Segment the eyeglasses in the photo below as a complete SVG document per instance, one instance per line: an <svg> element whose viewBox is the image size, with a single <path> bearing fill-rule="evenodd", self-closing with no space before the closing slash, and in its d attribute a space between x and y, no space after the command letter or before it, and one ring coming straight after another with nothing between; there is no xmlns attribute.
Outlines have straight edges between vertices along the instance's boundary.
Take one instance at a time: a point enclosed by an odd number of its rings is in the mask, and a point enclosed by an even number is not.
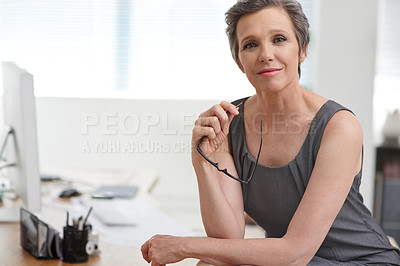
<svg viewBox="0 0 400 266"><path fill-rule="evenodd" d="M255 165L252 170L250 177L247 180L247 181L242 180L230 174L227 170L228 169L220 169L218 163L213 162L213 161L206 156L201 150L200 147L202 142L205 137L205 136L202 137L198 143L197 148L197 150L204 159L205 159L219 171L223 173L233 179L243 184L247 184L250 182L254 175L256 168L258 164L259 158L261 152L263 136L262 131L262 121L260 121L260 128L261 136L259 148Z"/></svg>

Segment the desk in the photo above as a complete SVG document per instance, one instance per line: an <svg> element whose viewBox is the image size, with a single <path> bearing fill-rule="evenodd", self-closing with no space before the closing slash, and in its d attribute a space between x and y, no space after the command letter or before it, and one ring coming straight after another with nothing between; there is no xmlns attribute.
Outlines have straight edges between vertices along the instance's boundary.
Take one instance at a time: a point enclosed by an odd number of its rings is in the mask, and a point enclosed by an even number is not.
<svg viewBox="0 0 400 266"><path fill-rule="evenodd" d="M115 265L122 266L147 266L149 265L142 257L140 250L136 248L113 244L100 241L100 247L102 252L100 256L89 257L89 261L85 263L73 264L65 263L60 260L52 259L54 260L37 260L30 254L27 251L23 250L20 244L20 227L19 223L2 223L0 226L0 265L5 266L23 266L27 265L32 266L50 266L73 265L80 265L84 266L88 265L105 266ZM188 259L173 265L186 266L196 265L197 260L193 259Z"/></svg>
<svg viewBox="0 0 400 266"><path fill-rule="evenodd" d="M71 265L80 265L84 266L89 265L107 266L112 265L116 265L120 266L129 265L135 266L148 265L142 258L140 250L134 248L105 243L101 243L103 253L99 256L89 257L89 262L76 264L64 263L60 260L38 260L20 247L20 228L19 223L4 223L0 225L0 264L4 266L22 266L26 265L33 266L48 266ZM185 264L188 265L195 265L193 264Z"/></svg>
<svg viewBox="0 0 400 266"><path fill-rule="evenodd" d="M0 223L0 266L24 266L26 265L33 266L80 265L87 266L85 265L107 266L111 265L126 266L147 266L149 265L142 257L140 249L101 241L101 234L99 235L100 239L100 248L101 252L100 256L89 257L89 261L85 263L73 264L65 263L60 260L38 260L21 248L20 241L20 224L18 223ZM59 231L61 231L62 227L65 223L65 209L62 207L68 205L70 201L46 197L52 197L55 193L50 192L56 192L51 185L42 183L42 208L39 216L42 220L51 225ZM196 265L197 260L193 259L188 259L174 265L185 266L189 266ZM50 205L49 201L54 200Z"/></svg>

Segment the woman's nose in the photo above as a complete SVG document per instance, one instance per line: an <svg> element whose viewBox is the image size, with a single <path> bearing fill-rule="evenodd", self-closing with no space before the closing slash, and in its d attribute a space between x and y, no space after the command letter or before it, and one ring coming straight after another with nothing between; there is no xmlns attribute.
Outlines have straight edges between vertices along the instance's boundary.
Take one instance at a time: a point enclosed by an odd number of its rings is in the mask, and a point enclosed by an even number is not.
<svg viewBox="0 0 400 266"><path fill-rule="evenodd" d="M271 46L267 45L262 45L260 50L259 48L259 54L258 59L260 63L261 63L273 60L274 56L273 48Z"/></svg>

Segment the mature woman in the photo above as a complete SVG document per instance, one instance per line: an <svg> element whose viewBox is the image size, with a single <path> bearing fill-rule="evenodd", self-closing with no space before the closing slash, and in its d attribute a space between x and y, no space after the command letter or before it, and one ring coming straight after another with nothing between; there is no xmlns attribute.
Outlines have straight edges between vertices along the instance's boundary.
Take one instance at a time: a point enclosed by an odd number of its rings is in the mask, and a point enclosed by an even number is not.
<svg viewBox="0 0 400 266"><path fill-rule="evenodd" d="M359 191L363 154L363 136L359 121L349 110L335 102L302 88L299 84L300 64L306 57L309 39L308 22L298 2L294 0L247 0L236 3L226 14L227 30L233 57L256 91L255 95L232 103L222 102L201 114L195 124L192 140L193 144L192 161L197 176L203 221L208 237L202 238L162 236L155 236L142 246L143 257L154 265L163 265L191 257L213 265L332 265L363 265L367 264L388 265L400 265L399 251L390 245L388 239L364 205ZM243 239L245 227L245 212L266 230L266 239Z"/></svg>

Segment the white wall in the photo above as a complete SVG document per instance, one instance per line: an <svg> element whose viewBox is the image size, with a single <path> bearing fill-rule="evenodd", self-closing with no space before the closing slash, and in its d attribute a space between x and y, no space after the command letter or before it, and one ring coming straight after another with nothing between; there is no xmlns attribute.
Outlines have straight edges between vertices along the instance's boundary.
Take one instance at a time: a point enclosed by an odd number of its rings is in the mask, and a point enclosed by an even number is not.
<svg viewBox="0 0 400 266"><path fill-rule="evenodd" d="M37 120L40 163L43 169L49 166L74 167L92 167L117 168L143 170L151 169L158 173L161 178L154 191L157 195L172 198L176 196L197 199L197 185L190 158L190 150L192 127L195 120L201 112L219 101L171 100L132 100L98 99L48 98L37 98Z"/></svg>
<svg viewBox="0 0 400 266"><path fill-rule="evenodd" d="M374 86L376 38L378 0L315 0L316 8L315 13L319 22L316 34L313 36L316 50L314 55L315 63L315 82L313 87L316 92L328 98L336 101L351 109L356 114L362 125L364 132L364 164L361 191L364 197L366 205L372 210L373 200L375 157L375 150L373 146L372 124L373 90Z"/></svg>

